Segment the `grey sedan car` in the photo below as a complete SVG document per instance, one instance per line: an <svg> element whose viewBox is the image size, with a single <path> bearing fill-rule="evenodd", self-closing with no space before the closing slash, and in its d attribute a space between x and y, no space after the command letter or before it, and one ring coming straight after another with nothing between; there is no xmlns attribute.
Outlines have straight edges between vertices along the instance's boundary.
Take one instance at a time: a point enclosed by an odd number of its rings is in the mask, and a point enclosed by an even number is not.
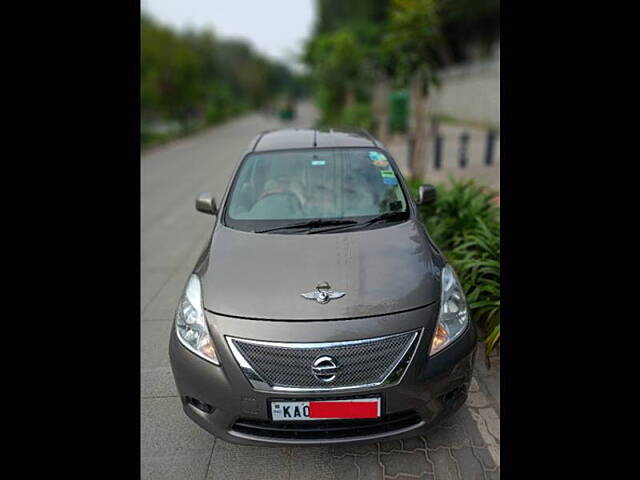
<svg viewBox="0 0 640 480"><path fill-rule="evenodd" d="M171 366L185 413L202 428L227 441L245 444L276 445L365 442L419 435L459 408L467 397L476 346L476 333L459 280L421 222L416 205L435 200L434 187L421 185L416 203L394 161L382 144L363 130L284 129L259 134L246 150L218 207L212 196L203 193L196 200L196 209L214 216L211 236L187 282L176 313L170 340Z"/></svg>

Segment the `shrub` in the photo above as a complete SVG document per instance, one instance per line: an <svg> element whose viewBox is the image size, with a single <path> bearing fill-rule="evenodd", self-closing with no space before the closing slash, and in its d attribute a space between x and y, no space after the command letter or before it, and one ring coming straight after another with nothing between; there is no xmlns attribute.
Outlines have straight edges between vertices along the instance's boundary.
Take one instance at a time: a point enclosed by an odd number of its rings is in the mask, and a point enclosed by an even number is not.
<svg viewBox="0 0 640 480"><path fill-rule="evenodd" d="M340 124L348 126L365 128L370 131L373 127L373 119L370 105L367 103L357 103L343 110Z"/></svg>
<svg viewBox="0 0 640 480"><path fill-rule="evenodd" d="M485 334L486 350L488 356L500 340L500 228L499 209L493 200L496 196L496 192L477 185L473 180L457 181L452 179L450 188L446 188L442 185L436 186L438 194L436 202L420 208L423 220L432 239L442 250L450 263L454 266L465 292L472 316ZM415 192L420 182L413 180L409 183Z"/></svg>

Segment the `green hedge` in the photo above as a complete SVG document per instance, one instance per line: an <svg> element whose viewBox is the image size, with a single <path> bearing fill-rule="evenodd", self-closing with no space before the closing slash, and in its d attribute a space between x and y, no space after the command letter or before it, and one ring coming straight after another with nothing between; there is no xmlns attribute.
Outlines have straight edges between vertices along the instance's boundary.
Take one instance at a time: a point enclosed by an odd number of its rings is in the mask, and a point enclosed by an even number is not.
<svg viewBox="0 0 640 480"><path fill-rule="evenodd" d="M437 200L433 204L420 207L420 211L428 231L433 240L441 249L455 269L463 286L472 315L482 330L488 356L500 340L500 211L494 200L498 192L477 185L473 180L459 181L451 179L451 186L437 185ZM411 179L410 184L415 195L420 182Z"/></svg>

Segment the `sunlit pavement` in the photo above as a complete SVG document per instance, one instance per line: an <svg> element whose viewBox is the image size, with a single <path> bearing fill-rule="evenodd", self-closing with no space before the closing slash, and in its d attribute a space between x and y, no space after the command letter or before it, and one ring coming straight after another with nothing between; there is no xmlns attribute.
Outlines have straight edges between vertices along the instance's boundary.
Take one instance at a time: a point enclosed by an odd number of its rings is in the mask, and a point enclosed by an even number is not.
<svg viewBox="0 0 640 480"><path fill-rule="evenodd" d="M310 447L276 448L238 446L216 439L189 420L182 410L169 366L168 345L172 317L180 294L212 227L212 217L197 212L194 207L195 196L201 192L210 192L219 200L222 196L234 166L252 138L260 131L283 126L276 118L252 114L188 138L152 150L141 156L141 478L156 479L375 479L499 479L499 363L488 370L479 354L468 404L439 428L426 436L400 441L377 443L356 447ZM312 126L315 110L309 105L300 105L297 120L288 125Z"/></svg>

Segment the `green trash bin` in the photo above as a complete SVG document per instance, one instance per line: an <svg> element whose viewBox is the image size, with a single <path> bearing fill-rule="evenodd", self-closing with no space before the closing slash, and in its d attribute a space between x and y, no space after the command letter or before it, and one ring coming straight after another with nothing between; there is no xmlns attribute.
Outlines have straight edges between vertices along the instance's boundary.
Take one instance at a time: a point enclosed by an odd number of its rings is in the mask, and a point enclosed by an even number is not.
<svg viewBox="0 0 640 480"><path fill-rule="evenodd" d="M281 120L286 121L290 121L294 119L296 115L295 108L293 104L285 104L287 105L283 106L279 112L279 116Z"/></svg>
<svg viewBox="0 0 640 480"><path fill-rule="evenodd" d="M391 132L405 133L407 131L409 103L409 95L407 90L396 90L391 92L389 97L390 107L390 128Z"/></svg>

